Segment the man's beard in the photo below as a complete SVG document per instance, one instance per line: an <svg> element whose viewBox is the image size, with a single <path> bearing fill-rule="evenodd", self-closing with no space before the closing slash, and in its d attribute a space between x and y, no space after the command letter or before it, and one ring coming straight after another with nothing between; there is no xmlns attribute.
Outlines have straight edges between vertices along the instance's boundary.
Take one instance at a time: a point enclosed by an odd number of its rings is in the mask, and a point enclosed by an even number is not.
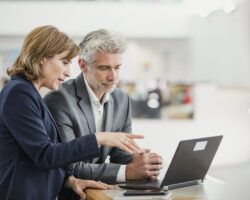
<svg viewBox="0 0 250 200"><path fill-rule="evenodd" d="M104 85L102 88L102 92L107 93L112 93L115 89L117 85L117 83L115 84L113 84L111 88L106 88Z"/></svg>

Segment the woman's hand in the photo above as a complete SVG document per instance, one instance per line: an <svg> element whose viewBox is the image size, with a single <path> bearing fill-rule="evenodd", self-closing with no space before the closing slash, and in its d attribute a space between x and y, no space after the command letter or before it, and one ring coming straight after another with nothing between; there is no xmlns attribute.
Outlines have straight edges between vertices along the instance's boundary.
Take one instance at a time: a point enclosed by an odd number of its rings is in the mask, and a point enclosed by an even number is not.
<svg viewBox="0 0 250 200"><path fill-rule="evenodd" d="M142 135L133 134L120 132L100 132L95 134L97 139L98 145L110 146L111 147L116 147L125 151L132 154L135 153L142 153L145 151L139 147L133 140L134 139L140 139L145 137Z"/></svg>
<svg viewBox="0 0 250 200"><path fill-rule="evenodd" d="M110 189L113 187L110 185L108 185L104 183L90 180L84 180L76 178L72 176L69 176L65 183L65 186L72 189L75 193L81 197L81 199L85 199L86 198L86 194L85 194L84 190L88 188L103 189Z"/></svg>

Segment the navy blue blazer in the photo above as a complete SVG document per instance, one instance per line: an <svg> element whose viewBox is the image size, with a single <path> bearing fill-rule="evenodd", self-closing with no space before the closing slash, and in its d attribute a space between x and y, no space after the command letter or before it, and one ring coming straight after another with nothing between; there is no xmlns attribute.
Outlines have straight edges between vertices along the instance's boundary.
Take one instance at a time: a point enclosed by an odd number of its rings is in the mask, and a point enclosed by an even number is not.
<svg viewBox="0 0 250 200"><path fill-rule="evenodd" d="M60 135L55 122L42 98L32 83L21 76L14 75L0 93L0 200L18 199L27 200L55 200L63 185L66 177L65 172L66 167L71 163L85 159L90 159L99 155L99 151L95 135L93 134L87 135L66 143L61 143Z"/></svg>

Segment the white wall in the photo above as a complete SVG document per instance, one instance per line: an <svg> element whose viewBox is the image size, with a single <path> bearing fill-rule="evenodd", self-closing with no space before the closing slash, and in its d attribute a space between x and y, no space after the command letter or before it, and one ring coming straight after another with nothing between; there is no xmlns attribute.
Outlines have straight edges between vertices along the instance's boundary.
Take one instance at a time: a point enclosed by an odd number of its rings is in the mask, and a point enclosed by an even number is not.
<svg viewBox="0 0 250 200"><path fill-rule="evenodd" d="M4 2L0 1L0 35L6 35L11 34L24 35L36 26L40 25L49 24L55 25L71 35L76 35L80 36L90 31L103 27L113 29L121 32L125 35L131 37L182 37L187 35L187 28L188 22L187 13L182 6L174 5L170 6L165 4L151 4L126 2L97 2L81 2L73 1L59 2L55 1L35 2L30 1L26 2Z"/></svg>
<svg viewBox="0 0 250 200"><path fill-rule="evenodd" d="M195 15L190 22L190 36L192 40L193 64L194 80L210 81L218 84L243 86L250 85L250 62L249 57L250 53L249 49L250 43L249 41L250 37L249 26L250 28L250 18L249 13L250 5L248 1L238 5L237 9L233 13L227 14L222 11L215 12L206 18L202 18Z"/></svg>
<svg viewBox="0 0 250 200"><path fill-rule="evenodd" d="M249 41L250 35L249 28L250 20L249 11L250 7L248 1L243 1L233 13L226 14L222 11L216 11L206 18L195 16L191 18L186 5L150 4L141 3L137 4L131 2L127 3L103 2L79 2L75 1L55 2L34 2L30 1L26 2L0 2L0 49L5 48L6 44L13 44L12 39L7 42L1 42L7 37L1 38L5 35L12 35L23 36L29 31L36 26L44 24L54 24L71 35L81 37L90 31L101 27L110 28L118 31L131 38L159 38L163 39L176 38L188 39L190 47L190 58L184 66L182 60L178 69L178 62L174 62L174 66L164 70L167 76L173 79L189 81L208 81L226 85L250 86L250 78ZM124 75L127 77L140 77L140 73L132 73ZM165 58L164 62L171 64L171 58L167 59L167 55L160 55ZM178 52L173 52L172 58L178 54Z"/></svg>

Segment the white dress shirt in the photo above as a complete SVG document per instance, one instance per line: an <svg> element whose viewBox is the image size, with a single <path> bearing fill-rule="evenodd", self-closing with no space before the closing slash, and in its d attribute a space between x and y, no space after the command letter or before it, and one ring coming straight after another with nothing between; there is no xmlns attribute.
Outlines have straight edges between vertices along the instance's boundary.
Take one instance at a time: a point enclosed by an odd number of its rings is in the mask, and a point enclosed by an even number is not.
<svg viewBox="0 0 250 200"><path fill-rule="evenodd" d="M94 116L95 122L96 132L100 132L102 129L103 124L104 108L104 104L109 101L109 94L107 93L103 96L101 103L89 85L86 80L86 78L84 78L86 87L88 92L92 108ZM121 165L121 166L118 172L116 179L117 182L122 182L126 181L125 173L126 169L126 165ZM104 162L107 162L107 158L106 161Z"/></svg>

